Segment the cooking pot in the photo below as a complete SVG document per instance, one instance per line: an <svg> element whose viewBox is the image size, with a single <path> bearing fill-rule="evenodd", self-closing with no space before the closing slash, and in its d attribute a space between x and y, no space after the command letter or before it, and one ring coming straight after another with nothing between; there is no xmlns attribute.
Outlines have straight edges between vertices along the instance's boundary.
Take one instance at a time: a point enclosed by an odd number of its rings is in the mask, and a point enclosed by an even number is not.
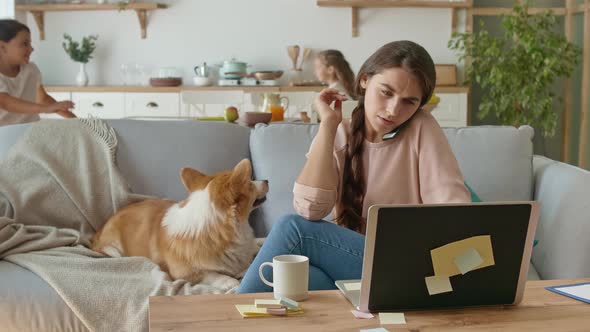
<svg viewBox="0 0 590 332"><path fill-rule="evenodd" d="M235 73L246 73L248 65L244 62L237 61L234 57L232 59L224 61L223 64L219 64L220 67L219 72L219 76L223 79L238 79L242 77L242 76Z"/></svg>

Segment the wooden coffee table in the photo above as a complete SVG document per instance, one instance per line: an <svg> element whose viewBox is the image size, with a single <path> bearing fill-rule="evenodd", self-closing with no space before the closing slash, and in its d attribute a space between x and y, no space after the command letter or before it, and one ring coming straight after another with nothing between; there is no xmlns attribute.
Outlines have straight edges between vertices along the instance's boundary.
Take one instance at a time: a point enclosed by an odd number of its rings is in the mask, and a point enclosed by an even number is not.
<svg viewBox="0 0 590 332"><path fill-rule="evenodd" d="M151 297L149 301L149 323L151 332L168 331L289 331L358 331L365 328L376 328L381 326L378 317L369 320L357 319L350 313L352 306L339 291L314 291L308 300L302 302L305 313L299 316L281 317L242 318L235 308L234 304L253 304L256 298L271 298L273 293L219 295L165 296ZM455 331L459 330L480 331L590 331L590 305L546 290L543 287L580 282L590 282L590 279L571 280L527 281L523 302L517 306L499 306L493 307L427 311L411 311L405 313L407 325L383 325L390 331Z"/></svg>

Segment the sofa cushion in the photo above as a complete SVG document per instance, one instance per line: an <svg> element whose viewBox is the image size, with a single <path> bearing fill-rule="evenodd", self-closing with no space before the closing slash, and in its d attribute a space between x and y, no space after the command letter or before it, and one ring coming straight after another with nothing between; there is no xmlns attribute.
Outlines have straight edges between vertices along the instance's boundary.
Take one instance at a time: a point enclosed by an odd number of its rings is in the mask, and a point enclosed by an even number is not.
<svg viewBox="0 0 590 332"><path fill-rule="evenodd" d="M483 201L508 201L531 200L533 191L533 170L532 166L533 150L532 139L535 131L529 126L523 126L517 129L509 126L474 126L463 128L444 128L444 132L458 161L465 180Z"/></svg>
<svg viewBox="0 0 590 332"><path fill-rule="evenodd" d="M532 265L532 261L529 267L527 278L527 280L541 280L540 276L537 270L533 264Z"/></svg>
<svg viewBox="0 0 590 332"><path fill-rule="evenodd" d="M106 120L116 131L118 140L117 163L122 173L134 192L181 201L186 197L186 191L180 180L179 174L182 167L191 167L206 173L213 173L233 168L241 159L250 158L249 149L249 129L232 124L192 121L151 121L129 120ZM0 159L4 157L10 148L31 124L20 124L0 127Z"/></svg>
<svg viewBox="0 0 590 332"><path fill-rule="evenodd" d="M208 174L232 169L241 160L249 157L249 128L223 122L177 121L107 120L108 124L116 131L118 140L117 163L124 177L128 182L133 192L176 200L186 199L187 193L180 179L180 169L184 167L191 167Z"/></svg>
<svg viewBox="0 0 590 332"><path fill-rule="evenodd" d="M532 260L542 278L547 279L585 278L590 277L590 261L588 253L590 253L590 219L589 215L590 205L589 193L590 183L590 172L565 163L559 162L540 156L534 156L535 180L535 200L540 203L540 215L535 238L539 240L537 246L532 249Z"/></svg>
<svg viewBox="0 0 590 332"><path fill-rule="evenodd" d="M250 151L256 178L269 180L269 191L266 202L254 212L255 221L253 225L256 236L261 237L266 236L272 225L281 216L288 213L294 213L293 204L293 186L297 177L305 162L305 157L310 145L318 130L318 126L314 125L294 123L296 124L289 124L257 125L250 134Z"/></svg>
<svg viewBox="0 0 590 332"><path fill-rule="evenodd" d="M448 139L458 161L466 182L483 201L499 201L530 200L532 196L533 179L532 170L532 143L533 131L531 127L525 126L518 129L506 126L482 126L462 128L444 128L444 132ZM293 196L292 192L293 184L305 162L305 155L319 127L313 124L273 124L255 126L250 137L250 148L255 172L258 178L269 180L270 190L267 201L257 212L257 217L264 220L256 223L256 236L265 236L274 222L282 215L293 212L292 202Z"/></svg>
<svg viewBox="0 0 590 332"><path fill-rule="evenodd" d="M88 331L84 325L55 291L52 287L36 275L28 270L7 261L1 260L0 265L0 319L1 325L0 330L9 332L48 331Z"/></svg>
<svg viewBox="0 0 590 332"><path fill-rule="evenodd" d="M482 202L481 198L479 197L467 183L465 183L465 185L467 188L470 194L471 200L471 202Z"/></svg>

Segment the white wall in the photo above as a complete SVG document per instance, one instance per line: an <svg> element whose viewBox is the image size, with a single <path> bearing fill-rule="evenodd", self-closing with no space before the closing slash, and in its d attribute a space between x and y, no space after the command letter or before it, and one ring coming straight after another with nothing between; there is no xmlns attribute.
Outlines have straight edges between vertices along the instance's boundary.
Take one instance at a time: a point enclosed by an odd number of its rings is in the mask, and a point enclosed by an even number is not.
<svg viewBox="0 0 590 332"><path fill-rule="evenodd" d="M0 19L5 18L14 18L14 0L0 0Z"/></svg>
<svg viewBox="0 0 590 332"><path fill-rule="evenodd" d="M364 60L381 45L392 40L410 39L423 45L431 54L436 63L456 63L455 57L447 48L447 42L450 37L451 9L435 9L421 8L361 9L359 17L359 37L351 38L351 10L347 8L330 8L318 7L315 0L178 0L174 1L159 1L169 5L169 9L153 11L149 16L147 39L140 39L138 20L134 11L51 12L45 15L46 40L40 41L35 23L31 15L27 13L27 24L31 27L35 51L32 58L40 67L46 85L73 85L78 66L70 61L62 48L63 34L68 33L78 39L85 35L99 34L98 50L88 68L91 85L121 85L120 65L124 63L137 63L150 66L176 66L183 70L186 83L190 82L193 67L203 62L215 63L234 56L239 60L252 64L251 70L290 69L290 61L286 49L286 45L297 44L317 50L335 48L343 52L356 72ZM305 68L307 79L313 79L311 60Z"/></svg>

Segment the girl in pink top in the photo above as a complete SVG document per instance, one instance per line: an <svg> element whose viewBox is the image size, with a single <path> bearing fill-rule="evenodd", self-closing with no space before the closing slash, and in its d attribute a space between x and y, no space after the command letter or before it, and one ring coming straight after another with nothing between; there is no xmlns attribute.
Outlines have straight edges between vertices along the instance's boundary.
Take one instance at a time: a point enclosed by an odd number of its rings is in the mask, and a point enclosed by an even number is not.
<svg viewBox="0 0 590 332"><path fill-rule="evenodd" d="M361 279L366 215L369 206L376 204L405 204L470 202L470 194L465 186L456 160L444 133L430 113L421 110L433 93L436 81L435 67L430 55L422 46L410 41L396 41L383 46L367 59L357 74L354 93L359 99L350 121L342 120L341 103L347 98L335 89L324 89L314 103L322 119L316 136L307 156L307 160L294 186L294 205L297 215L285 215L273 227L263 246L246 274L238 291L243 293L273 291L261 282L258 273L259 266L278 255L295 254L309 257L310 264L309 289L314 290L335 288L334 280ZM331 223L323 220L331 211L334 217ZM271 269L267 269L265 276L270 279Z"/></svg>

